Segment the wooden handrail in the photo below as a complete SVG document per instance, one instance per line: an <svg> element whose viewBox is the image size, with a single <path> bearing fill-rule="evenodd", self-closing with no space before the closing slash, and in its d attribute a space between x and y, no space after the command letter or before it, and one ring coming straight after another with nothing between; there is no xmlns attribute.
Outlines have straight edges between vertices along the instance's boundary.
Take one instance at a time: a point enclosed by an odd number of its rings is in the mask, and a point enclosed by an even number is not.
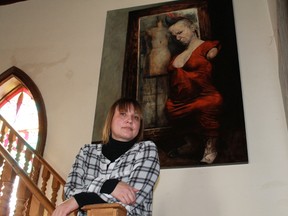
<svg viewBox="0 0 288 216"><path fill-rule="evenodd" d="M64 201L63 191L65 183L64 179L48 164L38 152L34 150L12 126L0 115L0 151L1 155L0 160L0 166L3 170L0 177L0 189L3 195L0 198L0 207L3 206L9 210L8 205L12 195L13 186L15 179L15 175L20 176L19 185L26 187L24 188L20 188L18 193L22 198L17 197L17 204L26 208L30 209L29 215L42 215L44 211L51 215L56 205L58 197L60 202ZM37 209L36 212L32 213L33 209ZM1 180L4 176L5 182ZM47 195L48 191L50 195Z"/></svg>
<svg viewBox="0 0 288 216"><path fill-rule="evenodd" d="M1 114L0 115L0 121L4 122L7 126L17 137L18 140L19 138L19 142L23 142L24 144L27 148L31 152L38 158L39 162L45 166L49 171L50 173L54 173L53 174L63 186L65 184L65 180L48 164L38 152L33 149L29 143L27 143L27 141L9 124Z"/></svg>
<svg viewBox="0 0 288 216"><path fill-rule="evenodd" d="M81 209L87 211L87 216L125 216L127 215L127 211L125 207L120 204L116 203L109 203L105 204L98 204L86 205Z"/></svg>
<svg viewBox="0 0 288 216"><path fill-rule="evenodd" d="M51 215L55 208L50 201L41 191L33 181L31 181L31 180L18 164L11 156L7 150L1 145L0 146L0 150L1 154L3 157L10 165L14 171L24 183L28 189L39 201Z"/></svg>

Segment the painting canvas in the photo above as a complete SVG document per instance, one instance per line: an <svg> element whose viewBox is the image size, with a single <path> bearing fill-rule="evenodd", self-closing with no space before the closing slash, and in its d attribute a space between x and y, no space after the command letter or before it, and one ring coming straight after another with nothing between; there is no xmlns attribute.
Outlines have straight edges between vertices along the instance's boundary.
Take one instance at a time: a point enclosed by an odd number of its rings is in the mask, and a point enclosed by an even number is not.
<svg viewBox="0 0 288 216"><path fill-rule="evenodd" d="M119 21L112 21L113 17L122 13L124 18L123 27L114 37L123 40L122 47L123 57L117 60L120 65L113 75L121 78L123 82L113 85L115 96L108 99L100 96L109 85L105 80L110 76L104 68L110 65L104 57L112 53L113 41L104 42L104 48L99 85L98 99L95 116L94 133L99 123L99 111L109 100L113 101L118 97L129 97L136 98L141 104L144 111L145 139L153 140L158 148L161 168L190 167L247 163L248 159L244 112L243 106L241 84L232 2L231 0L214 1L210 0L191 0L189 1L177 1L118 10L108 13L106 24L105 40L112 22L114 26L119 26ZM185 30L188 34L190 39L185 38ZM93 140L100 139L93 136Z"/></svg>

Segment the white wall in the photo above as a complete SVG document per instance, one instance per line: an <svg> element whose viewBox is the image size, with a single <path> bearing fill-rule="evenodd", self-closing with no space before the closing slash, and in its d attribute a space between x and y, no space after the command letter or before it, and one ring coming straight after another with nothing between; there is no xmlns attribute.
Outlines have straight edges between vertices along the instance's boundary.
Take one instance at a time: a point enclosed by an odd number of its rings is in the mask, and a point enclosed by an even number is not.
<svg viewBox="0 0 288 216"><path fill-rule="evenodd" d="M249 157L249 164L201 168L169 169L161 170L161 176L155 191L154 208L153 216L192 215L205 216L209 215L220 216L269 216L273 215L286 216L288 209L288 143L287 130L278 76L277 57L275 42L268 9L267 1L261 0L234 0L234 9L245 112ZM91 139L99 75L106 14L107 10L157 3L155 0L87 0L83 1L75 0L50 1L28 0L30 1L0 7L0 71L4 71L14 65L26 72L37 84L45 101L48 118L48 134L45 157L65 179L75 155L84 143L89 143Z"/></svg>
<svg viewBox="0 0 288 216"><path fill-rule="evenodd" d="M275 36L276 45L278 42L278 33L277 16L277 5L279 2L283 2L287 0L267 0L267 5L269 12L272 28Z"/></svg>

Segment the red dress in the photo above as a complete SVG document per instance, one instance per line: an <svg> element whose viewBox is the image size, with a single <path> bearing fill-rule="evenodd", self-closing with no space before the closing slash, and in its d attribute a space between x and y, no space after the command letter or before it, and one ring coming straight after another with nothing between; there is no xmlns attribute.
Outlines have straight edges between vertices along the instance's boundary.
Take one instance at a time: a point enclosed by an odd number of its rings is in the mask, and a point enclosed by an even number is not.
<svg viewBox="0 0 288 216"><path fill-rule="evenodd" d="M170 88L169 97L166 103L166 109L169 119L173 121L174 120L192 117L198 121L203 128L212 132L219 128L219 124L218 117L222 103L222 97L215 87L212 82L212 64L206 57L210 49L220 46L218 41L205 41L194 50L188 60L182 68L174 68L173 64L174 58L168 67L168 71L170 76Z"/></svg>

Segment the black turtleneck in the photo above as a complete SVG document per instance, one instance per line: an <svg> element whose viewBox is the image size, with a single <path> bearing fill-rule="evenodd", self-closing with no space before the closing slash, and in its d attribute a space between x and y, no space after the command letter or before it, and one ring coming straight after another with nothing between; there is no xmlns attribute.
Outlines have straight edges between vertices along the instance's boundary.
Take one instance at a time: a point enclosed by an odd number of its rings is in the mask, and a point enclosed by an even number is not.
<svg viewBox="0 0 288 216"><path fill-rule="evenodd" d="M103 145L102 150L103 155L107 158L112 162L113 162L123 154L127 151L134 145L135 141L133 140L128 142L124 142L116 140L111 137L110 138L108 143Z"/></svg>

